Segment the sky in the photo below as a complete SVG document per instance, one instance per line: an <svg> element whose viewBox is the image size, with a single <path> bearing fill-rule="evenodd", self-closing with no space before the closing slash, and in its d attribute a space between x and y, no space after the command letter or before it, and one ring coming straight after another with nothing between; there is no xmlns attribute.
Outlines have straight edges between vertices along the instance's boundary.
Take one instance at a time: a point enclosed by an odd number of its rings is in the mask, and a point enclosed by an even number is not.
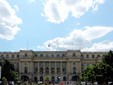
<svg viewBox="0 0 113 85"><path fill-rule="evenodd" d="M89 51L87 52L106 51L113 50L113 9L112 11L113 5L113 0L0 0L0 51L15 51L24 50L45 51L59 51L74 50Z"/></svg>

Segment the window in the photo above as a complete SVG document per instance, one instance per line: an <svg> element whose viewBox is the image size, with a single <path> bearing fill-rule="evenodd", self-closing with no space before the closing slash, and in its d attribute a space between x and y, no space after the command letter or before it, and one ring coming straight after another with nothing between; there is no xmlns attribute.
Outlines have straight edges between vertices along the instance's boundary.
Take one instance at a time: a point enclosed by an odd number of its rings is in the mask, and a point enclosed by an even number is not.
<svg viewBox="0 0 113 85"><path fill-rule="evenodd" d="M64 66L62 69L62 73L65 74L66 74L66 68Z"/></svg>
<svg viewBox="0 0 113 85"><path fill-rule="evenodd" d="M55 66L55 62L51 62L51 66Z"/></svg>
<svg viewBox="0 0 113 85"><path fill-rule="evenodd" d="M73 65L76 65L75 61L74 63L73 61Z"/></svg>
<svg viewBox="0 0 113 85"><path fill-rule="evenodd" d="M89 58L89 55L86 55L86 58Z"/></svg>
<svg viewBox="0 0 113 85"><path fill-rule="evenodd" d="M73 73L76 73L76 67L73 67Z"/></svg>
<svg viewBox="0 0 113 85"><path fill-rule="evenodd" d="M49 69L50 68L46 67L45 72L47 74L49 74Z"/></svg>
<svg viewBox="0 0 113 85"><path fill-rule="evenodd" d="M57 54L57 58L58 57L61 55Z"/></svg>
<svg viewBox="0 0 113 85"><path fill-rule="evenodd" d="M26 66L24 69L24 73L28 73L28 68Z"/></svg>
<svg viewBox="0 0 113 85"><path fill-rule="evenodd" d="M66 66L66 62L62 62L62 66Z"/></svg>
<svg viewBox="0 0 113 85"><path fill-rule="evenodd" d="M10 58L9 57L9 55L6 55L6 59Z"/></svg>
<svg viewBox="0 0 113 85"><path fill-rule="evenodd" d="M40 54L41 57L43 57L43 54Z"/></svg>
<svg viewBox="0 0 113 85"><path fill-rule="evenodd" d="M66 81L66 77L64 75L63 80L64 81Z"/></svg>
<svg viewBox="0 0 113 85"><path fill-rule="evenodd" d="M66 54L62 54L62 57L66 56L64 55Z"/></svg>
<svg viewBox="0 0 113 85"><path fill-rule="evenodd" d="M57 67L57 74L60 74L60 69L61 68Z"/></svg>
<svg viewBox="0 0 113 85"><path fill-rule="evenodd" d="M34 74L36 74L38 70L38 68L36 67L34 67Z"/></svg>
<svg viewBox="0 0 113 85"><path fill-rule="evenodd" d="M92 55L92 58L94 58L94 55Z"/></svg>
<svg viewBox="0 0 113 85"><path fill-rule="evenodd" d="M14 58L14 55L12 55L12 58Z"/></svg>
<svg viewBox="0 0 113 85"><path fill-rule="evenodd" d="M45 64L45 66L49 66L49 61L46 61Z"/></svg>
<svg viewBox="0 0 113 85"><path fill-rule="evenodd" d="M97 57L100 57L100 55L97 55Z"/></svg>
<svg viewBox="0 0 113 85"><path fill-rule="evenodd" d="M81 57L84 57L82 54Z"/></svg>
<svg viewBox="0 0 113 85"><path fill-rule="evenodd" d="M46 57L48 57L48 54L46 54Z"/></svg>
<svg viewBox="0 0 113 85"><path fill-rule="evenodd" d="M43 74L43 69L44 68L40 67L40 74Z"/></svg>
<svg viewBox="0 0 113 85"><path fill-rule="evenodd" d="M41 81L43 81L43 77L41 75L40 80Z"/></svg>
<svg viewBox="0 0 113 85"><path fill-rule="evenodd" d="M61 62L56 62L56 66L60 66L61 64Z"/></svg>
<svg viewBox="0 0 113 85"><path fill-rule="evenodd" d="M44 62L39 62L39 66L44 66Z"/></svg>
<svg viewBox="0 0 113 85"><path fill-rule="evenodd" d="M74 54L73 52L73 56L76 56L75 52Z"/></svg>
<svg viewBox="0 0 113 85"><path fill-rule="evenodd" d="M17 55L17 58L19 58L19 55Z"/></svg>
<svg viewBox="0 0 113 85"><path fill-rule="evenodd" d="M37 54L35 54L35 57L37 57Z"/></svg>
<svg viewBox="0 0 113 85"><path fill-rule="evenodd" d="M25 57L27 57L27 53L25 53Z"/></svg>
<svg viewBox="0 0 113 85"><path fill-rule="evenodd" d="M51 74L54 74L55 72L55 70L53 66L51 69Z"/></svg>
<svg viewBox="0 0 113 85"><path fill-rule="evenodd" d="M55 77L53 75L51 78L52 82L55 82Z"/></svg>

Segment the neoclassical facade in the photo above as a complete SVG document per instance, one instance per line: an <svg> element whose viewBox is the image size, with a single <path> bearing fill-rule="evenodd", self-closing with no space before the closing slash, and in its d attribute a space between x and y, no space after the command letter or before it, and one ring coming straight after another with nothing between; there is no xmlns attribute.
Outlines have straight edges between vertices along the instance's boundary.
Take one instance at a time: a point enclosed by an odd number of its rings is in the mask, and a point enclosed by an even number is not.
<svg viewBox="0 0 113 85"><path fill-rule="evenodd" d="M107 53L105 52L81 52L80 50L76 50L58 51L41 51L25 50L21 50L18 52L0 52L0 60L6 59L10 61L13 65L14 64L16 70L18 71L20 79L22 80L26 80L29 79L33 81L43 81L45 77L49 77L50 81L54 82L58 82L63 80L64 81L68 81L72 80L76 81L79 80L80 75L83 70L83 68L89 65L92 65L101 61L102 57Z"/></svg>

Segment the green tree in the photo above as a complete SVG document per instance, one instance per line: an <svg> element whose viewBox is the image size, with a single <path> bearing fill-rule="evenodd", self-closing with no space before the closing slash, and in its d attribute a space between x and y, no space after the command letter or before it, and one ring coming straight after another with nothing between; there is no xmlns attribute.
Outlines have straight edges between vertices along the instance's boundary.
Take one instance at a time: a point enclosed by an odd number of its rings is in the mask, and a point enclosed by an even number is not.
<svg viewBox="0 0 113 85"><path fill-rule="evenodd" d="M92 66L87 66L84 70L81 77L81 80L84 81L88 82L89 81L94 82L95 80L95 74L93 68L94 70L94 66L90 65Z"/></svg>
<svg viewBox="0 0 113 85"><path fill-rule="evenodd" d="M90 81L95 82L93 81L104 82L113 81L113 75L112 77L113 73L113 52L111 51L109 51L104 57L102 60L102 62L98 63L97 64L93 66L89 66L85 68L82 74L81 79L85 81Z"/></svg>
<svg viewBox="0 0 113 85"><path fill-rule="evenodd" d="M2 78L4 77L9 81L16 81L18 78L18 74L15 70L14 65L9 62L8 60L4 60L2 63L2 70L1 74Z"/></svg>

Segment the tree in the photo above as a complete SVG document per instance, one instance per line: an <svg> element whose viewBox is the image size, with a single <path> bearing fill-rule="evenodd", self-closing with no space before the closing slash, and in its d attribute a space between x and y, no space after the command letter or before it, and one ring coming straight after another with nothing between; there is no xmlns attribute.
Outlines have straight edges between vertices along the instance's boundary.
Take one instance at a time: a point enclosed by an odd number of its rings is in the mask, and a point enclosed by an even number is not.
<svg viewBox="0 0 113 85"><path fill-rule="evenodd" d="M90 82L88 81L94 82L95 80L95 75L94 66L92 64L91 66L87 66L84 70L82 74L81 79L83 81Z"/></svg>
<svg viewBox="0 0 113 85"><path fill-rule="evenodd" d="M110 50L107 55L106 54L102 60L102 62L112 67L113 67L113 52Z"/></svg>
<svg viewBox="0 0 113 85"><path fill-rule="evenodd" d="M112 77L113 73L113 52L111 51L109 51L108 54L106 54L102 60L102 62L98 63L95 65L86 67L83 72L81 78L82 80L86 81L90 81L95 82L93 81L104 82L113 81L113 75Z"/></svg>
<svg viewBox="0 0 113 85"><path fill-rule="evenodd" d="M2 73L1 71L2 79L4 77L9 81L16 81L18 79L18 75L16 71L15 70L14 65L9 62L8 60L4 60L2 63Z"/></svg>

